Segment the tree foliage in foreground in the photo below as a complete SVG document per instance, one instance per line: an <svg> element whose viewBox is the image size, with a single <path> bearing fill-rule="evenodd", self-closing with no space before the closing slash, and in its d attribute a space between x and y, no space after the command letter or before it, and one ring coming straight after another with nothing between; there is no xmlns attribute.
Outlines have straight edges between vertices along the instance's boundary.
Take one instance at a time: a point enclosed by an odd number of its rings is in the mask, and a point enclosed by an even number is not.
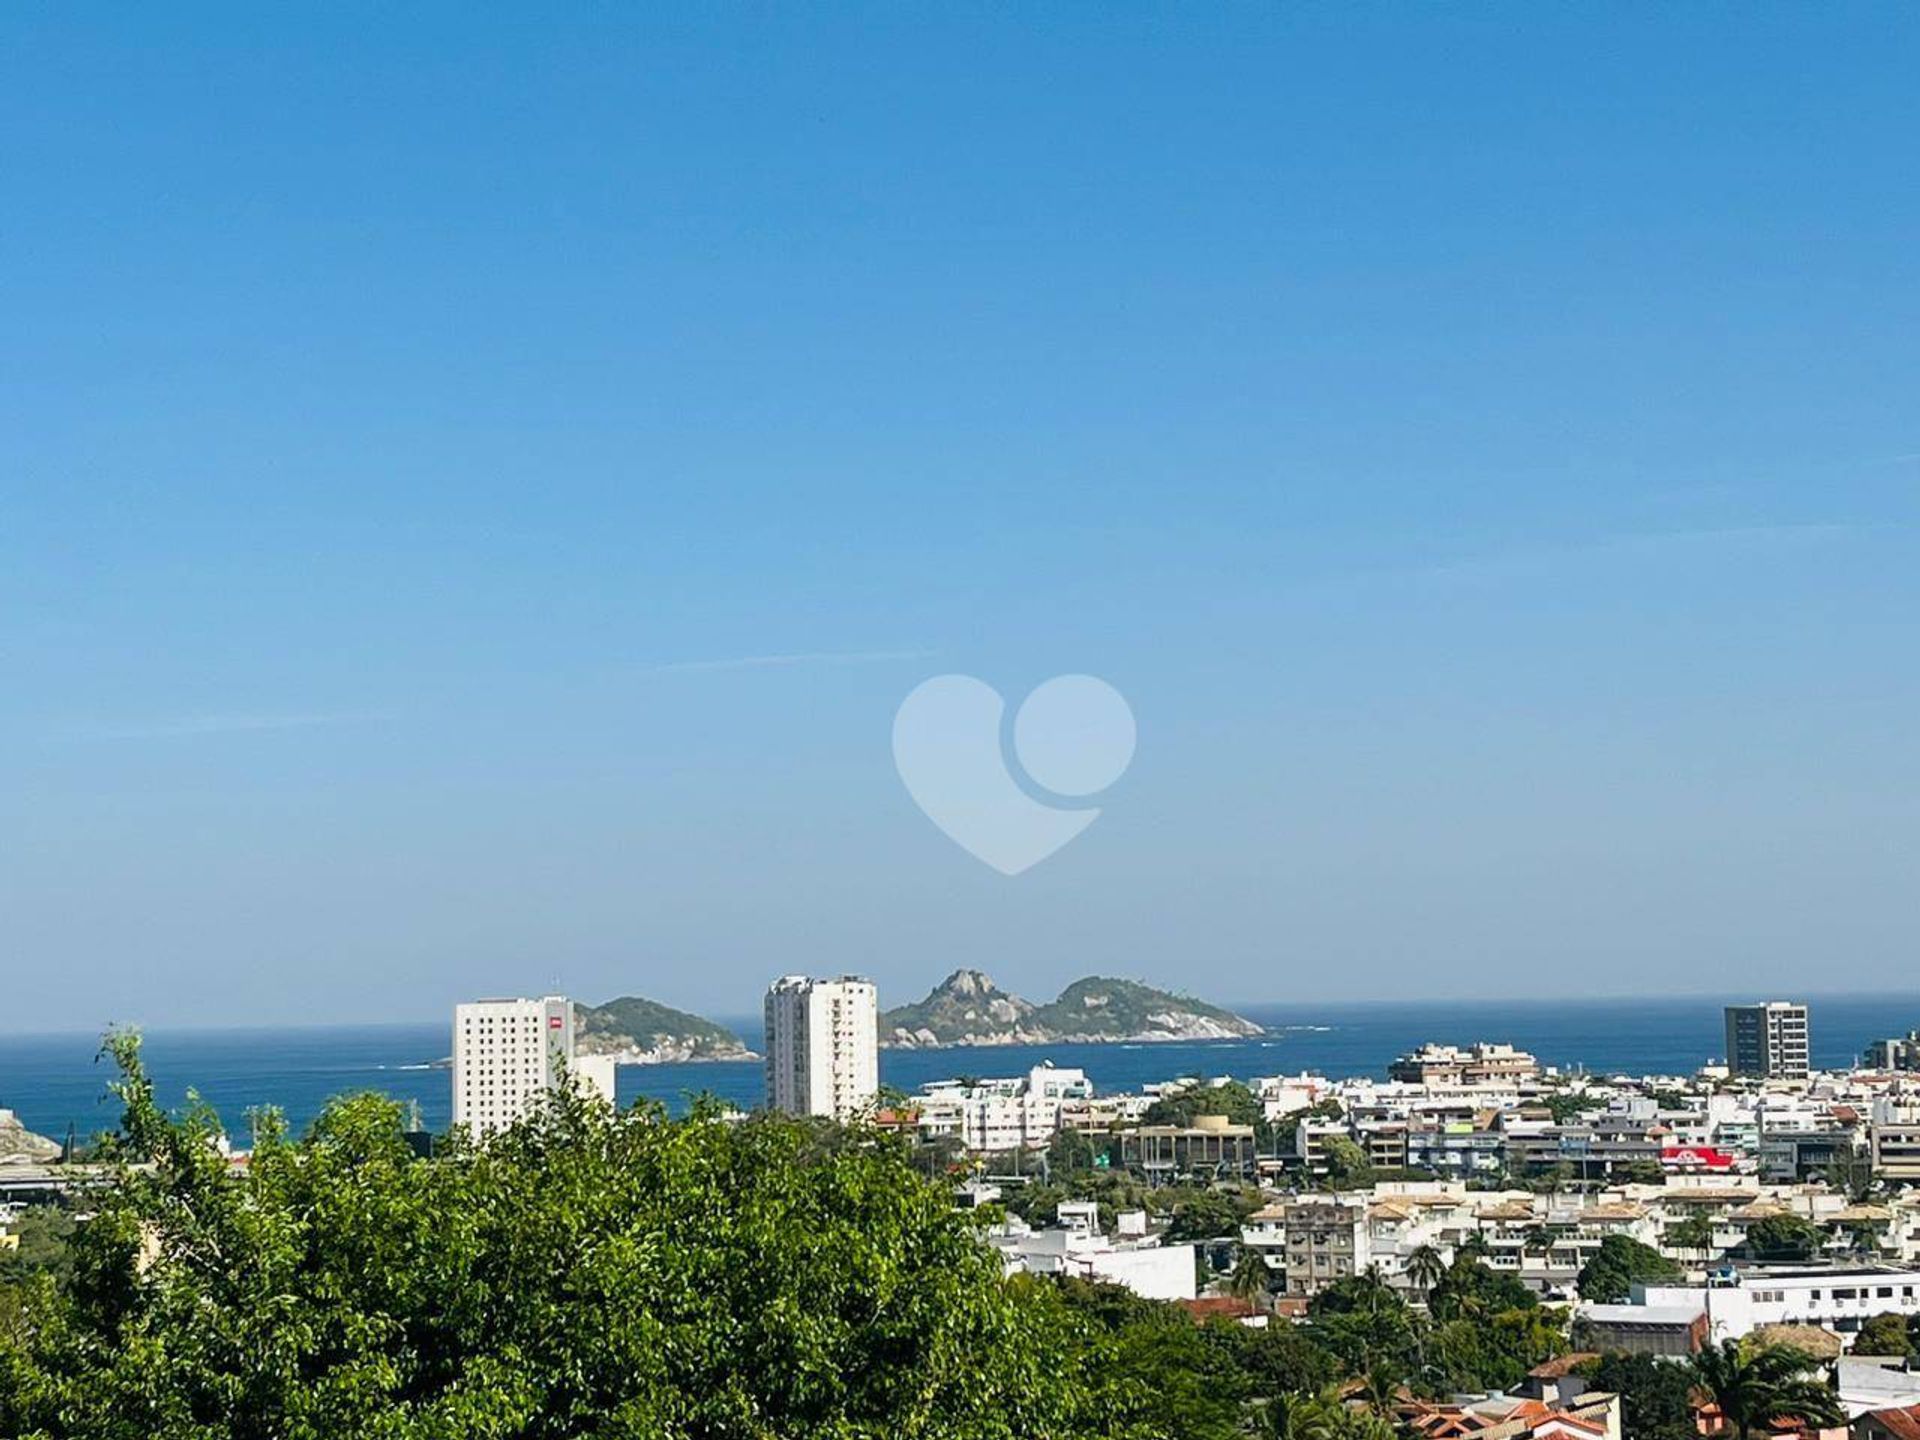
<svg viewBox="0 0 1920 1440"><path fill-rule="evenodd" d="M1756 1434L1788 1421L1810 1429L1845 1425L1847 1415L1833 1391L1818 1377L1818 1361L1799 1350L1784 1346L1765 1347L1730 1339L1698 1351L1688 1362L1697 1386L1711 1396L1735 1440L1749 1440Z"/></svg>
<svg viewBox="0 0 1920 1440"><path fill-rule="evenodd" d="M883 1138L768 1117L730 1125L708 1111L668 1124L658 1113L563 1101L487 1146L420 1163L402 1144L399 1106L373 1095L337 1101L298 1142L266 1116L247 1172L234 1177L212 1146L217 1120L202 1106L174 1121L158 1108L131 1038L113 1040L126 1112L114 1149L129 1169L74 1240L71 1279L35 1286L0 1336L0 1435L49 1440L478 1440L482 1437L727 1440L982 1440L1140 1435L1141 1388L1112 1367L1113 1344L1045 1285L1007 1282L943 1190L915 1176L904 1148Z"/></svg>

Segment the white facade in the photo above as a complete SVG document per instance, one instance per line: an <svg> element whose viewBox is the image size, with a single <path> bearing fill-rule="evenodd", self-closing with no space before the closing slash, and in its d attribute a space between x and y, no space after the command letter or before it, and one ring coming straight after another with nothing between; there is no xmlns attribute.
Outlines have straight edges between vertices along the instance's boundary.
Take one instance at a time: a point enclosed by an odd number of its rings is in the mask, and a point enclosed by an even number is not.
<svg viewBox="0 0 1920 1440"><path fill-rule="evenodd" d="M1920 1312L1920 1272L1862 1267L1855 1269L1752 1270L1741 1272L1732 1282L1698 1286L1634 1286L1630 1305L1580 1305L1575 1316L1617 1321L1637 1319L1636 1312L1665 1315L1687 1311L1707 1318L1711 1340L1741 1339L1759 1327L1778 1325L1817 1326L1848 1337L1868 1319L1889 1312L1909 1317Z"/></svg>
<svg viewBox="0 0 1920 1440"><path fill-rule="evenodd" d="M877 991L870 981L850 976L826 981L790 975L773 983L765 1002L765 1086L767 1106L789 1114L826 1116L845 1123L870 1112L878 1093Z"/></svg>
<svg viewBox="0 0 1920 1440"><path fill-rule="evenodd" d="M491 999L457 1005L455 1012L453 1054L453 1119L479 1139L507 1128L528 1113L538 1099L557 1084L561 1066L573 1064L575 1045L573 1005L566 997L551 995L537 999Z"/></svg>
<svg viewBox="0 0 1920 1440"><path fill-rule="evenodd" d="M618 1107L616 1097L618 1057L613 1055L581 1055L575 1061L571 1072L581 1093L589 1097L598 1099L611 1107Z"/></svg>
<svg viewBox="0 0 1920 1440"><path fill-rule="evenodd" d="M1006 1273L1069 1275L1118 1284L1146 1298L1160 1300L1194 1299L1197 1293L1195 1247L1190 1244L1162 1246L1152 1237L1111 1240L1099 1231L1096 1205L1090 1202L1061 1203L1056 1226L1034 1231L1013 1217L989 1235L989 1243L1000 1253Z"/></svg>
<svg viewBox="0 0 1920 1440"><path fill-rule="evenodd" d="M937 1082L924 1087L917 1100L920 1108L920 1131L925 1138L951 1137L972 1154L1002 1154L1019 1150L1045 1148L1062 1126L1065 1106L1092 1099L1092 1086L1083 1070L1043 1065L1032 1068L1024 1079L992 1079L969 1085L956 1081Z"/></svg>

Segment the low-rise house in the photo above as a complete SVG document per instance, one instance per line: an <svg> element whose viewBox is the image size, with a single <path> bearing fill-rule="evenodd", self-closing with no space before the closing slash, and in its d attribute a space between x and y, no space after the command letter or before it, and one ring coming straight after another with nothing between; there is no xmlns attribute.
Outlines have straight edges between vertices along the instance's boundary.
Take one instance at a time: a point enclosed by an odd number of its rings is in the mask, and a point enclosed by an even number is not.
<svg viewBox="0 0 1920 1440"><path fill-rule="evenodd" d="M1621 1397L1605 1392L1592 1392L1557 1404L1528 1396L1498 1395L1456 1404L1412 1402L1397 1408L1397 1417L1406 1433L1429 1440L1552 1440L1621 1440Z"/></svg>
<svg viewBox="0 0 1920 1440"><path fill-rule="evenodd" d="M1812 1326L1846 1338L1872 1317L1889 1312L1910 1316L1920 1313L1920 1272L1873 1266L1844 1267L1830 1266L1786 1267L1757 1266L1720 1275L1705 1285L1635 1285L1628 1305L1577 1305L1574 1318L1591 1332L1603 1333L1653 1320L1663 1332L1695 1315L1705 1317L1709 1342L1738 1339L1770 1326ZM1683 1353L1669 1348L1650 1353Z"/></svg>
<svg viewBox="0 0 1920 1440"><path fill-rule="evenodd" d="M1852 1418L1879 1411L1909 1409L1920 1405L1920 1372L1908 1358L1861 1356L1841 1356L1835 1364L1835 1388L1838 1400Z"/></svg>
<svg viewBox="0 0 1920 1440"><path fill-rule="evenodd" d="M1881 1409L1864 1413L1853 1420L1849 1429L1850 1440L1920 1440L1920 1405Z"/></svg>
<svg viewBox="0 0 1920 1440"><path fill-rule="evenodd" d="M988 1233L988 1241L1000 1254L1006 1272L1072 1276L1118 1284L1146 1298L1161 1300L1192 1300L1197 1294L1195 1248L1192 1244L1162 1245L1154 1235L1109 1239L1100 1231L1097 1205L1092 1202L1071 1202L1060 1205L1056 1225L1036 1230L1013 1217Z"/></svg>

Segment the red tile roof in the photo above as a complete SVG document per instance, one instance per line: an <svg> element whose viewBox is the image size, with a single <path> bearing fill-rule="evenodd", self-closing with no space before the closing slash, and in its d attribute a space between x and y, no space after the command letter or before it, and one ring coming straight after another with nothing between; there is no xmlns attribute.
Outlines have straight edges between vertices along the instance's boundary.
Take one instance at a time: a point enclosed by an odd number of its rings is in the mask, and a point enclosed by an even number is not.
<svg viewBox="0 0 1920 1440"><path fill-rule="evenodd" d="M1878 1410L1869 1413L1867 1418L1899 1440L1920 1440L1920 1406Z"/></svg>

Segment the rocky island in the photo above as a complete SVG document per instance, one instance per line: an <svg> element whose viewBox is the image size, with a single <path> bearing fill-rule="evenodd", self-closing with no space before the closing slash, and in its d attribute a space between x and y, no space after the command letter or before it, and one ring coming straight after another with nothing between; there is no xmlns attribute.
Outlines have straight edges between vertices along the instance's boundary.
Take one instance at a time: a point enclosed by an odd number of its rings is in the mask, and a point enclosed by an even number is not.
<svg viewBox="0 0 1920 1440"><path fill-rule="evenodd" d="M43 1164L57 1159L63 1150L59 1143L27 1130L12 1110L0 1109L0 1165L13 1164Z"/></svg>
<svg viewBox="0 0 1920 1440"><path fill-rule="evenodd" d="M886 1011L878 1024L882 1045L903 1048L934 1048L946 1046L1169 1041L1242 1038L1264 1034L1263 1026L1218 1006L1125 979L1087 977L1073 982L1054 1001L1039 1005L1003 990L979 970L961 969L950 975L922 1001Z"/></svg>
<svg viewBox="0 0 1920 1440"><path fill-rule="evenodd" d="M599 1005L576 1005L577 1049L581 1055L613 1055L623 1064L653 1064L703 1061L752 1060L758 1058L733 1032L709 1020L641 997L627 996Z"/></svg>

